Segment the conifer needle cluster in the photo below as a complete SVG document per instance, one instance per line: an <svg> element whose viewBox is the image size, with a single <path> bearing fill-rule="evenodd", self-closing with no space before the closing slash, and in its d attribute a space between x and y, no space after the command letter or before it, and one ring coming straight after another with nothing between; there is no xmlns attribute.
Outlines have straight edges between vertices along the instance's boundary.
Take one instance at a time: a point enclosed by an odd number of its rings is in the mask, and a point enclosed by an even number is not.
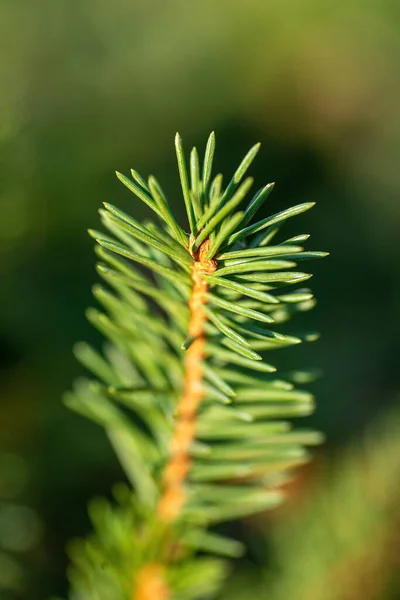
<svg viewBox="0 0 400 600"><path fill-rule="evenodd" d="M235 557L244 552L241 543L214 532L211 526L273 508L282 501L281 486L289 470L308 461L307 447L320 442L321 434L308 430L294 430L290 418L309 415L314 410L314 397L294 384L311 378L303 371L278 375L270 351L314 340L317 334L283 335L278 327L297 313L312 308L315 301L309 288L297 287L312 276L297 269L297 262L326 256L325 252L305 251L302 245L309 235L298 235L276 243L276 234L287 219L311 209L313 202L303 203L258 220L256 214L274 189L272 183L250 194L254 179L245 176L259 149L259 143L249 150L226 187L221 175L212 176L215 136L210 134L202 166L196 148L192 149L188 168L179 134L175 137L178 166L189 231L178 222L158 181L152 176L146 181L133 169L130 178L117 172L118 179L149 208L152 217L143 224L109 203L100 212L102 224L108 233L89 230L96 242L97 270L105 285L96 285L92 291L100 307L87 310L88 319L107 339L102 354L84 342L77 345L74 353L92 377L78 381L66 398L67 405L103 426L127 475L129 486L116 486L114 504L98 499L89 508L96 532L85 541L72 543L70 575L73 600L194 600L215 593L226 571L225 557Z"/></svg>

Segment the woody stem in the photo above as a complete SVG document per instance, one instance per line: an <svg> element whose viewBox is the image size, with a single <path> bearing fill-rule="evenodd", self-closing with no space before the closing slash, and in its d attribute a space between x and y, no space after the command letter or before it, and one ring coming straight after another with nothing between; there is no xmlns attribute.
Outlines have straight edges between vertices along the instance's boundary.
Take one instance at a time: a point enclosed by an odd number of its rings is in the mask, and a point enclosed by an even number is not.
<svg viewBox="0 0 400 600"><path fill-rule="evenodd" d="M210 243L207 238L194 255L194 261L191 275L193 284L191 296L189 301L190 315L188 333L192 343L187 351L184 364L185 370L183 392L178 404L175 429L172 436L170 450L170 457L165 467L162 478L163 492L157 507L157 513L161 521L165 523L172 523L178 518L186 500L185 482L190 468L190 447L195 437L196 422L197 412L203 398L203 371L202 362L204 357L206 339L204 328L206 317L203 307L207 301L206 295L208 290L208 284L202 275L214 272L216 268L216 261L205 258L209 250ZM137 577L134 595L135 600L168 600L170 592L165 582L163 564L153 563L143 566Z"/></svg>
<svg viewBox="0 0 400 600"><path fill-rule="evenodd" d="M158 506L158 513L161 519L166 522L172 522L177 518L184 504L186 497L184 485L190 466L190 447L195 437L196 419L198 409L203 397L203 370L202 363L204 356L206 339L204 331L206 316L203 307L207 301L206 296L208 285L202 274L214 272L216 268L215 261L205 259L210 246L208 238L200 247L195 257L195 261L192 266L192 277L193 285L191 297L189 303L190 312L189 331L189 338L193 340L186 354L185 361L185 373L183 393L178 404L177 411L176 426L171 440L170 457L163 474L163 493Z"/></svg>

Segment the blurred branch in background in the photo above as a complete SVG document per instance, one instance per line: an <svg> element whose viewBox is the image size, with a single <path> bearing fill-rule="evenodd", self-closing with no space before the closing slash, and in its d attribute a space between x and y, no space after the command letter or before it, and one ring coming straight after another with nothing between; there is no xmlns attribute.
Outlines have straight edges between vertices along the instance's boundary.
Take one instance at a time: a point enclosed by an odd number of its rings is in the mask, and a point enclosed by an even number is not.
<svg viewBox="0 0 400 600"><path fill-rule="evenodd" d="M285 600L292 598L299 600L395 600L399 597L400 587L399 567L400 515L400 412L390 411L368 429L364 437L357 443L352 443L331 463L326 461L322 468L313 476L291 507L283 509L262 534L263 544L257 551L259 561L268 561L268 567L244 571L238 579L234 577L223 598L241 600L247 598L249 582L255 580L254 594L269 600Z"/></svg>
<svg viewBox="0 0 400 600"><path fill-rule="evenodd" d="M27 464L19 456L2 452L0 457L0 600L13 600L17 598L25 598L29 587L29 575L33 568L32 555L38 546L42 531L42 525L36 513L23 502L23 497L28 480L28 471Z"/></svg>

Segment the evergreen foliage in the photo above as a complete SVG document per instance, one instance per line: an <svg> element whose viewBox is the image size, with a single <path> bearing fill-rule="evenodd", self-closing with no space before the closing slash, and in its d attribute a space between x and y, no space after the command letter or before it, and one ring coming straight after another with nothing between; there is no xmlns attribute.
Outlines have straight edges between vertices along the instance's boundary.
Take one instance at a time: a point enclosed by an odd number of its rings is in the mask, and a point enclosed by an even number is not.
<svg viewBox="0 0 400 600"><path fill-rule="evenodd" d="M29 588L30 554L36 550L42 533L42 525L36 512L25 504L24 499L29 476L27 465L21 456L1 450L0 455L0 600L10 600L25 597Z"/></svg>
<svg viewBox="0 0 400 600"><path fill-rule="evenodd" d="M96 533L87 540L71 545L72 564L70 570L73 600L159 599L194 600L215 593L227 568L224 560L216 557L236 557L244 550L239 543L207 530L210 526L273 508L283 500L279 487L291 469L308 461L307 446L321 442L321 434L310 430L293 430L289 418L308 415L314 410L314 396L294 386L296 381L311 380L311 375L295 372L278 378L275 366L269 362L269 351L317 339L316 334L284 335L275 328L299 312L313 308L315 301L309 288L290 288L309 279L312 275L295 269L298 261L322 257L327 253L305 251L301 244L309 237L303 234L274 244L276 234L287 219L311 209L313 203L300 204L258 221L254 217L273 189L273 183L261 188L246 202L253 180L246 174L259 149L259 143L249 150L225 188L220 175L211 175L216 138L210 134L201 168L196 148L192 149L188 170L180 136L176 135L176 148L183 198L190 230L189 234L179 225L157 180L151 176L147 182L133 169L130 178L117 172L118 179L156 215L144 224L108 203L99 213L107 234L90 229L100 261L96 268L105 285L96 285L92 291L101 308L89 308L87 318L108 339L102 354L85 343L77 344L75 354L92 376L78 381L66 398L67 405L103 426L127 475L132 491L120 486L115 490L116 504L96 500L90 510Z"/></svg>
<svg viewBox="0 0 400 600"><path fill-rule="evenodd" d="M329 467L308 486L308 493L297 499L296 511L285 511L258 539L258 555L262 564L266 555L270 557L268 571L263 564L261 573L247 571L232 579L222 595L220 600L247 600L250 580L254 597L272 600L285 600L291 598L300 600L398 600L400 588L400 580L398 568L398 547L400 482L400 411L396 408L374 420L360 440L351 444L334 459Z"/></svg>

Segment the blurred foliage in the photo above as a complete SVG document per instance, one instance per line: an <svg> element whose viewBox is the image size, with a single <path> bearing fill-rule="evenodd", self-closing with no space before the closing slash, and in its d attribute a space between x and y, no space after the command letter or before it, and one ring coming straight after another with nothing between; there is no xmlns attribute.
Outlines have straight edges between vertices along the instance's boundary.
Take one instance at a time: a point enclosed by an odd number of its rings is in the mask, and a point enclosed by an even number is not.
<svg viewBox="0 0 400 600"><path fill-rule="evenodd" d="M331 443L340 443L358 431L399 388L398 339L400 286L398 260L399 245L400 141L400 4L394 0L340 0L321 2L314 0L221 0L217 3L149 0L101 2L3 0L0 6L0 41L3 58L0 64L1 264L0 312L1 316L2 413L0 435L5 449L29 455L32 472L28 504L37 507L47 527L33 599L65 588L65 540L88 529L84 506L87 497L110 490L110 483L123 477L111 451L95 428L67 412L58 399L77 371L70 350L76 338L99 342L84 319L82 308L90 302L90 287L95 278L90 241L83 231L95 222L97 208L105 200L129 208L128 200L113 176L113 168L126 171L133 166L146 175L153 168L172 199L180 189L169 142L178 129L189 145L215 128L219 137L217 169L231 173L243 148L257 138L263 142L256 178L278 181L267 212L275 212L295 203L318 200L318 205L306 222L314 245L331 251L331 258L317 274L315 290L321 302L314 313L323 339L304 354L304 367L318 363L326 374L314 387L321 408L310 424L328 432Z"/></svg>
<svg viewBox="0 0 400 600"><path fill-rule="evenodd" d="M399 410L391 411L369 428L362 438L351 444L334 459L329 467L312 478L313 484L307 486L306 494L294 486L292 501L296 504L296 511L289 515L285 508L272 525L261 527L256 559L261 567L250 571L248 567L231 580L222 598L233 600L245 600L248 596L248 583L254 581L254 592L260 599L285 600L292 598L299 600L397 600L400 591L399 558L400 441L398 433L400 428ZM269 569L265 570L266 556L270 553Z"/></svg>
<svg viewBox="0 0 400 600"><path fill-rule="evenodd" d="M28 466L20 456L9 453L0 453L0 600L6 600L24 597L27 591L30 573L33 569L32 555L37 548L41 534L41 524L35 512L30 508L24 505L23 501L29 479Z"/></svg>

